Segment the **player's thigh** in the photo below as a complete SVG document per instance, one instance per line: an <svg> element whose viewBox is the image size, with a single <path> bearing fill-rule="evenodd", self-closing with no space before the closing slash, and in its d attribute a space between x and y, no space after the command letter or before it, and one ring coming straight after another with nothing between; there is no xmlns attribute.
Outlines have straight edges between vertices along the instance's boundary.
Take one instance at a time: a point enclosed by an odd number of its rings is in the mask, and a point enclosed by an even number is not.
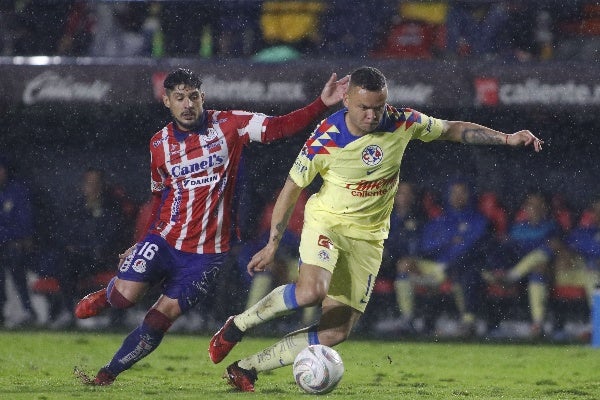
<svg viewBox="0 0 600 400"><path fill-rule="evenodd" d="M119 266L119 270L117 275L120 280L151 284L159 283L166 275L166 266L172 264L172 256L170 247L162 237L150 234L136 244L134 248Z"/></svg>
<svg viewBox="0 0 600 400"><path fill-rule="evenodd" d="M370 298L381 263L383 251L383 240L359 240L351 238L338 237L337 240L342 243L339 257L333 274L331 280L328 297L339 302L347 305L360 312L364 312L367 304Z"/></svg>
<svg viewBox="0 0 600 400"><path fill-rule="evenodd" d="M332 274L330 271L320 266L309 264L302 262L299 268L299 272L296 284L296 297L299 304L313 303L322 299L326 296L328 292Z"/></svg>
<svg viewBox="0 0 600 400"><path fill-rule="evenodd" d="M124 297L130 301L136 303L142 298L147 291L149 286L147 282L139 282L122 279L117 278L114 283L114 288Z"/></svg>
<svg viewBox="0 0 600 400"><path fill-rule="evenodd" d="M177 299L182 313L184 313L188 311L201 301L206 301L212 294L217 284L220 273L227 258L227 253L206 254L184 253L173 249L173 263L167 270L166 278L162 284L162 294L167 297L173 299Z"/></svg>

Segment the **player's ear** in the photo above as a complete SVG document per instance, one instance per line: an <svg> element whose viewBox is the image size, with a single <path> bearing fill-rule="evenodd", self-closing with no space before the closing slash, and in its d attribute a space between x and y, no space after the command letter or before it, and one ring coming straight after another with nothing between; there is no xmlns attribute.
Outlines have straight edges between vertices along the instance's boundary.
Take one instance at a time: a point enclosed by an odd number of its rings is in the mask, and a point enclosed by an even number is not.
<svg viewBox="0 0 600 400"><path fill-rule="evenodd" d="M169 97L165 94L162 96L163 104L168 108L170 108L170 101Z"/></svg>

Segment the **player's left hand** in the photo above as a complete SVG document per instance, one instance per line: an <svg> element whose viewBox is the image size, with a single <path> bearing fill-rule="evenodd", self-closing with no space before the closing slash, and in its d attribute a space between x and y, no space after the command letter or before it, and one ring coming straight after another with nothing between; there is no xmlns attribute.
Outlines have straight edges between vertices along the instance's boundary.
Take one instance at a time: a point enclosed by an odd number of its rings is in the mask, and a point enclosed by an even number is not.
<svg viewBox="0 0 600 400"><path fill-rule="evenodd" d="M338 103L342 100L343 96L347 89L349 82L351 76L347 75L338 80L337 81L337 74L333 72L331 76L326 83L321 93L321 98L324 104L329 107L334 105Z"/></svg>
<svg viewBox="0 0 600 400"><path fill-rule="evenodd" d="M514 133L510 135L508 135L506 143L511 146L528 146L533 145L535 151L539 153L542 149L542 145L545 142L538 138L534 135L528 130L523 130Z"/></svg>

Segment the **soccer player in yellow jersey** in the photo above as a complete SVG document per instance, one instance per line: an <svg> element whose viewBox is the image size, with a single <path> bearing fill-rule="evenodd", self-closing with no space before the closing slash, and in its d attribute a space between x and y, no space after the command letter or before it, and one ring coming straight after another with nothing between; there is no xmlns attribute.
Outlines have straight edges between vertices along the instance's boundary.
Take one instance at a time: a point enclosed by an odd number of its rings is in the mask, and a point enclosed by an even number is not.
<svg viewBox="0 0 600 400"><path fill-rule="evenodd" d="M296 282L278 287L249 309L229 319L210 341L209 355L214 364L222 361L248 329L302 307L321 305L321 318L316 324L285 336L281 341L255 354L235 362L227 367L225 377L229 384L242 391L253 391L258 373L292 364L297 354L308 345L317 344L333 346L345 340L364 311L369 300L382 258L383 243L388 233L390 215L398 183L402 157L409 141L415 139L424 141L445 140L470 144L530 146L539 153L543 142L527 130L507 134L469 122L440 120L410 109L398 109L388 104L386 79L380 71L371 67L360 67L351 74L348 90L343 99L345 108L323 120L304 145L293 165L273 210L269 243L253 257L247 267L248 273L263 271L270 266L295 204L301 192L319 173L324 181L320 190L309 199L305 208L305 221L301 237L299 275Z"/></svg>

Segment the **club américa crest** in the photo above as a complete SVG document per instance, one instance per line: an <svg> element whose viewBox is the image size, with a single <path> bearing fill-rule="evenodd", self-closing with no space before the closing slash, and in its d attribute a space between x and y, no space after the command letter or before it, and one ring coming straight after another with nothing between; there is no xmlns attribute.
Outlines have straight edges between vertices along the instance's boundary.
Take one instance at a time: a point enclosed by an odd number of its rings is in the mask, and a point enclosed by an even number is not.
<svg viewBox="0 0 600 400"><path fill-rule="evenodd" d="M377 165L382 162L383 156L383 152L381 148L377 145L369 145L363 149L362 154L362 160L365 164L369 166L373 166Z"/></svg>

